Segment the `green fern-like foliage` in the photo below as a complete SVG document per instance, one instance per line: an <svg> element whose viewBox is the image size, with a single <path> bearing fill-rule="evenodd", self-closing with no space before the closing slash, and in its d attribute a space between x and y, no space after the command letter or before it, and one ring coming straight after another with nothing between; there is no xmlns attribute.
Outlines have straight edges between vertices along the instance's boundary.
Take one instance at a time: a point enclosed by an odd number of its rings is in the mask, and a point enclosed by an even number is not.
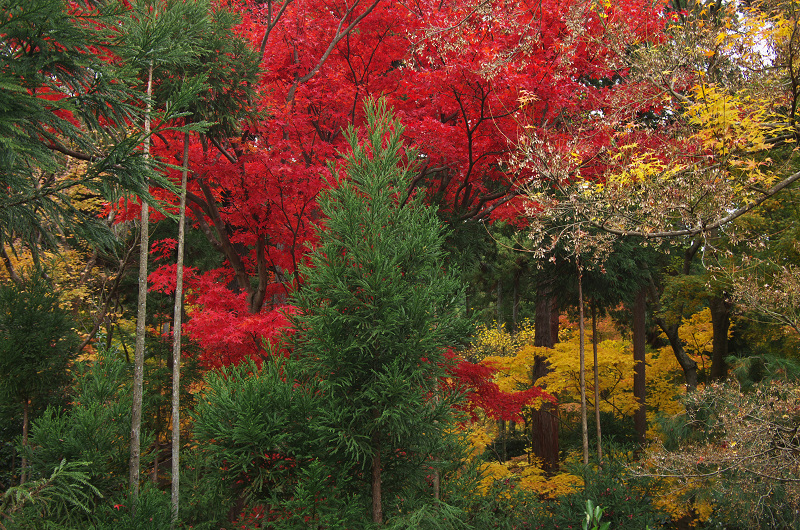
<svg viewBox="0 0 800 530"><path fill-rule="evenodd" d="M68 462L63 459L48 477L27 482L19 486L13 486L6 490L0 498L0 528L42 528L62 525L66 527L78 521L79 514L86 515L90 513L92 501L101 496L100 492L91 482L87 470L90 464L86 462Z"/></svg>

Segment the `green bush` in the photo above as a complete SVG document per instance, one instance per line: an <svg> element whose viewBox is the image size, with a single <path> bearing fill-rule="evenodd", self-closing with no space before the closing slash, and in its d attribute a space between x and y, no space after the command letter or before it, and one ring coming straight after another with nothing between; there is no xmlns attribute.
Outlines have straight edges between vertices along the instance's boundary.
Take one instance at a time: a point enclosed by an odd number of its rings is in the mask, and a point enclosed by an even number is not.
<svg viewBox="0 0 800 530"><path fill-rule="evenodd" d="M66 528L84 528L92 505L100 493L89 481L89 476L86 472L88 465L85 461L69 463L62 460L49 476L28 481L21 485L8 488L0 497L0 528L8 529L27 530Z"/></svg>
<svg viewBox="0 0 800 530"><path fill-rule="evenodd" d="M295 361L279 359L265 361L259 368L253 361L207 374L206 390L200 399L194 415L194 434L198 444L198 461L194 462L196 479L204 483L205 495L197 494L187 500L186 519L199 522L210 519L237 518L245 522L250 519L261 524L266 520L269 528L293 528L307 517L331 528L337 527L340 513L349 513L354 505L363 510L363 499L339 498L339 492L346 490L348 478L336 475L334 462L323 466L320 460L326 456L317 419L319 402L316 398L313 380L300 384L301 373ZM226 507L225 514L219 508L219 504Z"/></svg>
<svg viewBox="0 0 800 530"><path fill-rule="evenodd" d="M126 496L121 496L116 500L112 499L100 505L96 511L94 525L86 527L92 530L166 530L170 528L172 515L170 499L170 495L168 491L159 490L149 483L145 483L140 490L135 512L130 507L129 502Z"/></svg>
<svg viewBox="0 0 800 530"><path fill-rule="evenodd" d="M79 364L76 369L77 375L74 391L73 405L69 410L48 409L42 417L32 423L28 453L32 476L48 476L63 459L69 462L89 462L88 471L93 485L105 496L113 496L127 488L131 402L128 381L128 366L124 361L109 356L100 358L97 362ZM145 435L143 443L145 447L153 440Z"/></svg>

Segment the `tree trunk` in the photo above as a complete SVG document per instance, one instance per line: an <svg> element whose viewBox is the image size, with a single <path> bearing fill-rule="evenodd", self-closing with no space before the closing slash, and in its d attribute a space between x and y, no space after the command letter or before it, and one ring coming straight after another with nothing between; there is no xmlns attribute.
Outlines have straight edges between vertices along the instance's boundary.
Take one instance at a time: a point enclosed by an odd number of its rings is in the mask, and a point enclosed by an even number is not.
<svg viewBox="0 0 800 530"><path fill-rule="evenodd" d="M21 286L23 282L22 278L18 274L11 261L6 251L4 242L0 238L0 255L11 280L17 285Z"/></svg>
<svg viewBox="0 0 800 530"><path fill-rule="evenodd" d="M549 347L554 347L559 341L559 319L558 302L556 297L551 298L550 319L550 334L551 346Z"/></svg>
<svg viewBox="0 0 800 530"><path fill-rule="evenodd" d="M185 236L186 195L189 157L189 135L187 131L184 135L183 156L183 165L181 185L179 215L175 302L174 306L172 384L172 428L171 453L172 457L171 486L172 521L174 525L177 520L179 512L180 445L180 377L181 355L182 315L182 301Z"/></svg>
<svg viewBox="0 0 800 530"><path fill-rule="evenodd" d="M591 306L592 330L593 360L594 392L594 408L596 425L597 445L597 453L598 463L602 463L602 438L600 412L599 366L598 361L598 343L599 339L597 329L596 304L593 302Z"/></svg>
<svg viewBox="0 0 800 530"><path fill-rule="evenodd" d="M513 280L513 290L512 313L512 323L514 332L518 331L519 327L519 314L520 292L520 281L523 271L520 267L515 272Z"/></svg>
<svg viewBox="0 0 800 530"><path fill-rule="evenodd" d="M581 419L583 455L583 464L588 466L589 460L588 426L587 413L586 384L585 361L585 328L584 309L582 285L582 273L579 258L578 261L578 294L579 316L579 367Z"/></svg>
<svg viewBox="0 0 800 530"><path fill-rule="evenodd" d="M667 336L675 356L679 363L684 373L687 389L694 392L698 383L697 368L697 363L692 359L688 355L683 348L683 344L678 335L679 324L677 323L667 326L663 319L659 318L655 321Z"/></svg>
<svg viewBox="0 0 800 530"><path fill-rule="evenodd" d="M496 321L498 330L502 330L504 322L503 323L502 302L503 291L502 288L502 283L499 279L496 285Z"/></svg>
<svg viewBox="0 0 800 530"><path fill-rule="evenodd" d="M639 443L643 445L646 441L647 422L646 417L646 358L645 354L646 336L646 291L643 287L636 295L633 310L633 355L634 361L633 394L638 403L638 407L634 414L634 423Z"/></svg>
<svg viewBox="0 0 800 530"><path fill-rule="evenodd" d="M501 419L499 422L500 439L502 443L501 446L501 460L504 462L508 460L507 445L507 426L506 421Z"/></svg>
<svg viewBox="0 0 800 530"><path fill-rule="evenodd" d="M22 444L23 452L21 460L21 468L20 485L24 484L27 480L28 476L27 467L27 458L25 452L28 445L29 421L30 400L27 397L22 400L23 412L23 421Z"/></svg>
<svg viewBox="0 0 800 530"><path fill-rule="evenodd" d="M373 456L372 467L372 512L373 522L377 524L382 524L383 520L382 507L381 458L381 445L379 436L376 434L373 438L373 444L375 452Z"/></svg>
<svg viewBox="0 0 800 530"><path fill-rule="evenodd" d="M712 355L711 378L715 380L724 380L727 376L727 371L726 358L728 355L728 333L730 326L730 309L731 305L729 301L725 299L724 295L712 297L710 301L710 307L712 322L713 337L712 340Z"/></svg>
<svg viewBox="0 0 800 530"><path fill-rule="evenodd" d="M141 219L140 250L138 285L138 298L136 336L134 363L133 402L132 406L129 472L129 489L133 510L138 499L140 474L140 453L141 447L140 434L142 413L143 391L143 376L146 327L147 277L149 242L149 213L147 201L142 200ZM152 59L148 71L147 98L144 129L146 137L144 148L145 159L149 159L150 148L151 102L153 79L153 64Z"/></svg>
<svg viewBox="0 0 800 530"><path fill-rule="evenodd" d="M539 409L531 412L531 452L542 461L544 471L551 474L558 472L559 464L559 436L558 407L546 401ZM549 285L541 282L538 291L534 345L549 348L553 348L558 337L552 335L553 310L555 306ZM531 382L534 386L538 380L551 372L549 361L544 357L536 356L532 370ZM557 323L557 314L555 319Z"/></svg>
<svg viewBox="0 0 800 530"><path fill-rule="evenodd" d="M535 345L544 347L553 348L557 340L552 335L552 322L553 308L554 304L552 298L549 285L543 283L539 285L535 317L535 332L534 341Z"/></svg>
<svg viewBox="0 0 800 530"><path fill-rule="evenodd" d="M159 484L158 483L158 478L160 458L161 448L160 439L160 427L156 432L156 439L154 447L153 456L153 468L150 477L151 482L155 485ZM160 413L156 423L160 426L161 422Z"/></svg>

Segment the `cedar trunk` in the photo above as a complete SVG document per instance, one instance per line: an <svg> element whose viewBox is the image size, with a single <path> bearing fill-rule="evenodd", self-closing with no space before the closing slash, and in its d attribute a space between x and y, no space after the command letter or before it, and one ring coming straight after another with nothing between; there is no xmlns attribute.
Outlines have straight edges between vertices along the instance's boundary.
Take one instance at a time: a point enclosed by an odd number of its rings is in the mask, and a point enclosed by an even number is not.
<svg viewBox="0 0 800 530"><path fill-rule="evenodd" d="M178 250L176 272L176 285L174 309L173 343L172 420L172 435L171 444L172 448L171 491L172 517L173 524L177 521L179 512L180 444L180 378L181 356L183 270L184 265L185 227L186 195L189 157L189 135L187 131L184 135L183 156L183 165L181 185L178 235Z"/></svg>
<svg viewBox="0 0 800 530"><path fill-rule="evenodd" d="M23 454L21 460L21 472L20 485L24 484L27 480L27 458L25 452L28 444L29 422L29 416L30 400L26 397L22 400L23 412L23 427L22 440Z"/></svg>
<svg viewBox="0 0 800 530"><path fill-rule="evenodd" d="M586 381L585 358L585 329L584 306L582 286L582 272L580 266L580 262L578 259L578 292L579 314L579 370L581 419L582 437L583 459L584 466L589 464L589 457L588 426L587 417Z"/></svg>
<svg viewBox="0 0 800 530"><path fill-rule="evenodd" d="M375 452L372 461L372 482L371 486L372 494L372 512L373 522L381 525L383 521L382 506L381 452L381 444L379 434L375 433L373 437L373 444Z"/></svg>
<svg viewBox="0 0 800 530"><path fill-rule="evenodd" d="M559 464L559 438L558 407L546 401L539 409L531 412L531 445L532 453L542 461L544 471L552 474L558 472ZM550 348L554 347L557 336L557 330L553 335L553 320L557 321L557 315L554 311L555 304L548 285L539 285L539 298L537 302L534 345ZM532 371L532 384L536 384L537 380L549 374L551 370L549 362L545 357L536 356Z"/></svg>
<svg viewBox="0 0 800 530"><path fill-rule="evenodd" d="M597 445L597 454L598 462L602 464L602 437L600 411L600 398L599 375L598 352L598 344L599 340L596 321L597 317L596 304L592 303L591 307L592 329L593 361L594 393L594 408L596 425Z"/></svg>
<svg viewBox="0 0 800 530"><path fill-rule="evenodd" d="M727 367L725 359L728 355L728 333L730 326L730 310L731 304L724 297L720 296L711 298L710 305L713 335L712 342L712 355L711 378L717 380L724 380L727 375Z"/></svg>
<svg viewBox="0 0 800 530"><path fill-rule="evenodd" d="M639 290L636 296L633 309L633 346L634 368L633 393L639 405L634 414L634 423L639 443L644 444L646 440L647 423L646 416L646 360L645 356L646 334L646 291L644 288Z"/></svg>

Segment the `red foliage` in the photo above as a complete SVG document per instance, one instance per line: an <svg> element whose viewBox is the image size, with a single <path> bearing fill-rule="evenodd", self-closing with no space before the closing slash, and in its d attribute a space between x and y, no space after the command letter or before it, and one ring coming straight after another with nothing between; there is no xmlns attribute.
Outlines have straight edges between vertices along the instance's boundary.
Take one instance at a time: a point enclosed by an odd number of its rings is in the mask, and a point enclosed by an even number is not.
<svg viewBox="0 0 800 530"><path fill-rule="evenodd" d="M205 347L210 364L222 364L242 358L260 342L256 325L279 325L276 310L286 303L288 293L300 283L297 270L308 248L315 244L316 196L328 183L328 164L337 160L337 152L344 147L343 128L362 125L364 98L384 95L404 124L407 142L421 150L420 168L413 183L450 219L499 218L524 226L524 205L516 184L539 178L554 178L527 168L524 175L507 164L524 130L570 161L557 178L600 178L613 159L611 139L641 112L654 108L651 87L631 82L597 83L600 78L624 80L627 75L624 58L632 43L659 41L666 20L661 3L639 0L603 8L601 4L582 0L507 1L419 0L410 4L381 0L363 3L337 0L296 0L279 4L250 0L237 4L243 19L236 31L264 54L256 105L262 116L248 123L241 138L224 140L218 148L194 138L190 147L191 170L188 203L195 228L202 230L225 259L224 270L205 272L198 277L187 332ZM165 135L167 143L158 142L153 151L174 164L180 159L182 137ZM275 327L264 332L273 337Z"/></svg>
<svg viewBox="0 0 800 530"><path fill-rule="evenodd" d="M526 390L514 392L503 392L493 380L498 369L490 365L472 363L462 360L451 367L452 379L447 383L452 389L464 392L467 400L464 410L472 416L473 420L477 419L477 409L481 409L488 417L498 420L524 422L521 414L522 408L530 404L538 398L556 403L555 397L538 387L534 386Z"/></svg>
<svg viewBox="0 0 800 530"><path fill-rule="evenodd" d="M200 360L204 366L215 368L240 362L248 358L257 359L266 355L269 351L267 344L274 345L284 332L288 331L289 325L288 316L294 312L294 307L285 305L275 309L253 313L248 312L245 292L237 294L225 287L225 282L209 273L200 277L193 287L194 295L187 302L194 308L190 313L192 317L184 328L188 335L198 342L202 349ZM217 271L223 277L226 271Z"/></svg>

